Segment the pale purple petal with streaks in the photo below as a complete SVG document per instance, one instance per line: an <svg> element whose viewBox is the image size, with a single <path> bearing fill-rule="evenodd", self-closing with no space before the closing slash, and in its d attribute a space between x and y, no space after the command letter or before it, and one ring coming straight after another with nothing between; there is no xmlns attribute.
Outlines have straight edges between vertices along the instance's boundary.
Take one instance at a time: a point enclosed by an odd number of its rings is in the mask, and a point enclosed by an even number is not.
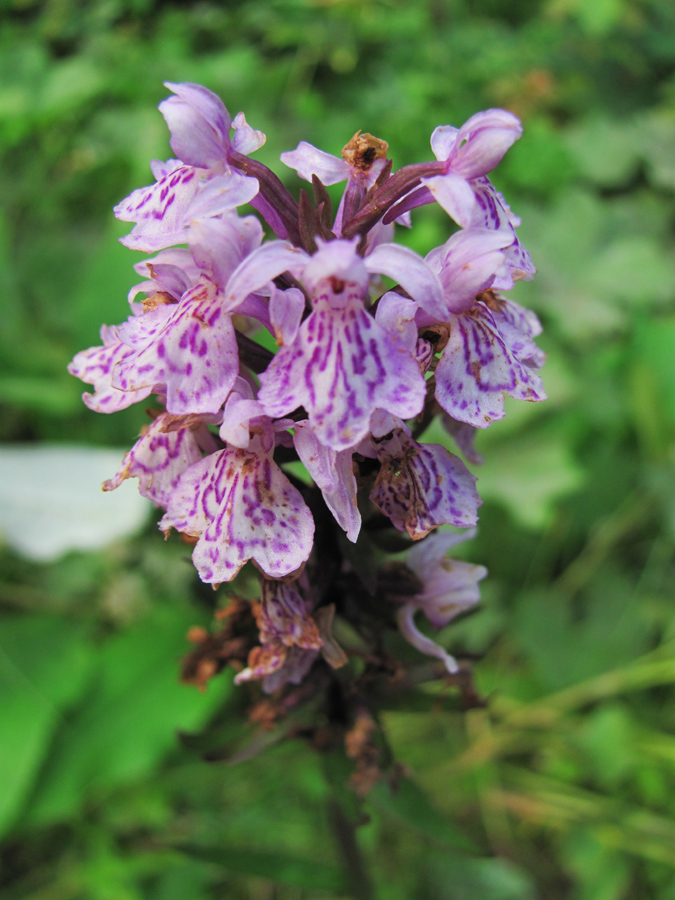
<svg viewBox="0 0 675 900"><path fill-rule="evenodd" d="M326 504L350 541L356 542L361 526L361 517L357 504L357 485L353 470L352 452L348 450L338 452L321 444L312 431L308 421L295 423L294 443L297 453L315 483L320 489Z"/></svg>
<svg viewBox="0 0 675 900"><path fill-rule="evenodd" d="M290 647L294 645L307 649L319 649L323 644L317 627L309 612L309 606L299 593L296 586L298 582L288 583L263 578L259 622L261 643L265 644L278 642Z"/></svg>
<svg viewBox="0 0 675 900"><path fill-rule="evenodd" d="M173 158L165 161L155 159L150 161L150 168L153 175L158 182L167 175L179 168L184 164L180 159Z"/></svg>
<svg viewBox="0 0 675 900"><path fill-rule="evenodd" d="M112 386L113 370L118 363L133 354L133 350L120 342L116 335L115 329L104 325L101 329L101 336L104 344L82 351L76 355L68 367L69 372L86 383L94 385L94 394L84 392L83 401L87 407L97 412L106 413L116 412L144 399L154 390L152 385L133 391L122 391Z"/></svg>
<svg viewBox="0 0 675 900"><path fill-rule="evenodd" d="M372 501L392 522L398 530L407 532L413 540L420 540L434 528L444 524L466 527L476 524L480 501L475 486L475 478L461 461L438 444L418 444L407 433L408 429L400 429L391 439L380 444L377 453L381 468L370 496Z"/></svg>
<svg viewBox="0 0 675 900"><path fill-rule="evenodd" d="M520 361L533 368L541 368L545 361L546 355L534 342L532 338L540 334L542 329L536 314L513 301L499 296L498 301L499 309L492 311L493 318L505 342Z"/></svg>
<svg viewBox="0 0 675 900"><path fill-rule="evenodd" d="M431 251L426 258L427 263L438 275L443 288L445 305L448 311L456 313L465 311L472 305L476 295L491 286L500 267L505 259L503 249L510 245L513 239L512 233L503 230L497 231L473 226L456 233L443 245Z"/></svg>
<svg viewBox="0 0 675 900"><path fill-rule="evenodd" d="M189 427L165 432L166 414L161 414L147 428L131 450L126 454L120 467L115 475L103 484L103 490L108 491L115 490L126 478L139 477L139 493L160 507L167 508L172 493L185 470L202 459L202 453L194 429Z"/></svg>
<svg viewBox="0 0 675 900"><path fill-rule="evenodd" d="M220 215L252 201L259 191L259 184L256 178L245 176L236 171L232 170L225 174L214 177L202 182L199 190L185 212L185 224Z"/></svg>
<svg viewBox="0 0 675 900"><path fill-rule="evenodd" d="M448 125L436 127L431 137L430 141L433 153L440 162L448 159L456 143L459 129L453 126Z"/></svg>
<svg viewBox="0 0 675 900"><path fill-rule="evenodd" d="M263 407L258 401L248 397L243 397L238 393L233 391L228 398L225 407L222 424L218 435L231 446L242 448L248 448L250 441L250 435L249 422L264 415Z"/></svg>
<svg viewBox="0 0 675 900"><path fill-rule="evenodd" d="M253 560L269 578L281 578L300 568L311 553L314 529L312 516L302 497L271 458L271 452L262 449L260 435L252 439L249 449L229 448L209 456L186 471L181 478L159 527L165 530L173 528L199 538L192 558L202 580L208 583L231 581L246 561Z"/></svg>
<svg viewBox="0 0 675 900"><path fill-rule="evenodd" d="M436 397L439 403L453 418L479 428L487 428L491 422L504 417L504 393L518 399L537 401L545 399L541 378L534 370L519 360L505 341L490 310L484 303L477 302L469 313L453 317L451 321L450 336L436 370Z"/></svg>
<svg viewBox="0 0 675 900"><path fill-rule="evenodd" d="M293 344L280 350L262 375L259 399L269 415L276 418L303 406L307 410L312 428L321 443L338 451L352 447L368 434L371 415L379 407L405 419L418 414L424 402L425 383L414 358L404 347L390 340L386 332L363 308L360 296L354 295L341 309L333 309L326 300L317 301L315 310L303 323Z"/></svg>
<svg viewBox="0 0 675 900"><path fill-rule="evenodd" d="M496 190L487 177L480 177L471 182L477 200L470 226L487 228L493 230L503 230L511 234L513 238L512 243L504 250L505 258L503 269L499 271L493 286L500 290L508 290L516 280L531 280L536 271L528 252L518 239L514 227L519 221L518 217L514 216L500 192Z"/></svg>
<svg viewBox="0 0 675 900"><path fill-rule="evenodd" d="M185 241L183 230L187 211L197 192L202 172L190 166L183 166L168 174L154 185L136 190L114 208L114 215L122 221L137 223L128 236L120 238L120 242L129 248L151 252Z"/></svg>
<svg viewBox="0 0 675 900"><path fill-rule="evenodd" d="M139 348L134 354L122 360L115 370L113 383L119 390L138 390L152 384L166 385L167 409L171 414L216 413L227 398L238 374L239 364L235 334L229 315L223 311L222 295L215 294L213 285L197 285L184 296L179 304L163 307L138 318L131 318L119 332L121 337Z"/></svg>
<svg viewBox="0 0 675 900"><path fill-rule="evenodd" d="M415 317L417 310L417 305L412 299L404 297L396 292L390 291L380 297L377 307L375 318L376 322L382 326L393 341L399 342L411 355L416 355L416 349L418 330L415 324Z"/></svg>
<svg viewBox="0 0 675 900"><path fill-rule="evenodd" d="M407 566L419 577L423 584L423 590L411 599L422 610L433 625L439 628L448 624L451 619L477 603L480 597L478 582L487 575L487 568L460 561L452 560L445 556L447 551L458 543L475 536L475 528L464 534L456 534L445 532L437 532L413 547L408 553Z"/></svg>

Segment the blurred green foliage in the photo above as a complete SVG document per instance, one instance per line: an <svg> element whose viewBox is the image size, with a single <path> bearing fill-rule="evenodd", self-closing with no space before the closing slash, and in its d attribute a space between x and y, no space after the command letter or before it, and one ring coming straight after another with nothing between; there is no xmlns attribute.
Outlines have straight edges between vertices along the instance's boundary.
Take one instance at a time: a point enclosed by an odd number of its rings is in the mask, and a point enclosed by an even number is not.
<svg viewBox="0 0 675 900"><path fill-rule="evenodd" d="M185 547L163 544L153 530L128 544L38 567L0 550L0 826L4 835L0 884L6 900L243 900L360 897L466 900L675 900L675 621L673 610L675 511L675 7L667 0L420 0L240 0L173 3L156 0L0 0L0 292L4 298L0 348L1 438L130 445L143 420L136 409L109 418L87 412L65 367L74 352L97 342L98 327L124 319L134 257L115 240L128 229L112 219L111 206L150 178L148 159L170 155L164 122L156 110L164 80L203 82L269 137L259 157L282 175L278 154L304 138L335 154L359 127L387 139L396 165L428 158L430 131L491 106L505 106L523 117L525 132L494 178L523 220L521 234L540 272L533 283L519 285L514 298L538 311L545 327L547 404L507 404L507 418L480 435L482 512L480 534L465 553L490 568L481 611L448 629L441 639L475 660L476 681L490 706L458 714L447 690L430 691L430 710L386 712L387 740L410 774L395 795L381 784L365 802L370 821L357 830L363 872L349 871L332 808L344 801L317 753L298 741L280 741L234 765L203 763L199 733L210 721L222 746L242 748L257 730L242 723L246 697L226 673L204 694L176 682L188 626L208 623L219 597L196 581ZM421 253L445 239L448 222L440 210L424 209L404 239Z"/></svg>

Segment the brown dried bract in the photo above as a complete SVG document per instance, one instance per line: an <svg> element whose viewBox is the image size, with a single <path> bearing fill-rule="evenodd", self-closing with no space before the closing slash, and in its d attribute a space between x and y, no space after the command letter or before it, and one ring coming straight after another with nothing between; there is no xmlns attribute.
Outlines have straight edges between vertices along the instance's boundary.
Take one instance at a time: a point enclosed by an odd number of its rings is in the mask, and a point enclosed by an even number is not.
<svg viewBox="0 0 675 900"><path fill-rule="evenodd" d="M187 638L196 648L181 661L181 682L196 685L201 691L205 690L209 680L231 663L240 668L247 657L251 645L253 618L249 603L236 597L228 607L217 614L217 618L226 618L226 623L220 631L210 635L202 626L194 626L188 631Z"/></svg>
<svg viewBox="0 0 675 900"><path fill-rule="evenodd" d="M488 289L478 294L475 299L486 304L491 311L496 312L501 312L505 304L505 300L501 297L492 289Z"/></svg>
<svg viewBox="0 0 675 900"><path fill-rule="evenodd" d="M375 137L367 132L362 134L359 130L345 146L341 153L342 158L352 167L363 172L369 172L376 159L386 158L388 150L388 143Z"/></svg>
<svg viewBox="0 0 675 900"><path fill-rule="evenodd" d="M350 778L350 784L357 794L362 797L367 795L380 779L382 774L378 764L380 757L380 750L375 741L378 727L375 721L367 710L360 710L357 714L353 727L345 734L345 749L348 757L355 761L355 770Z"/></svg>
<svg viewBox="0 0 675 900"><path fill-rule="evenodd" d="M167 305L176 304L178 301L168 293L161 291L159 291L145 298L142 302L144 314L145 313L152 311L163 305Z"/></svg>

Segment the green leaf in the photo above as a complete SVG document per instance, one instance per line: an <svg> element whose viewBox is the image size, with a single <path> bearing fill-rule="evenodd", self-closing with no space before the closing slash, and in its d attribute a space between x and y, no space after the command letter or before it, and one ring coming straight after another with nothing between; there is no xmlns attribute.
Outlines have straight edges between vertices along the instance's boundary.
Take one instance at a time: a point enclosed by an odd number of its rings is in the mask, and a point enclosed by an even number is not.
<svg viewBox="0 0 675 900"><path fill-rule="evenodd" d="M260 878L267 878L275 882L310 889L337 892L344 890L345 882L341 869L334 863L320 862L314 859L298 857L282 851L252 850L248 848L220 847L205 847L192 844L180 844L173 848L190 857L221 866L231 871Z"/></svg>
<svg viewBox="0 0 675 900"><path fill-rule="evenodd" d="M412 779L402 778L393 790L387 783L379 783L370 795L370 800L385 812L437 842L466 851L478 852L477 848L459 829L434 807L425 792Z"/></svg>
<svg viewBox="0 0 675 900"><path fill-rule="evenodd" d="M177 659L189 649L184 637L193 620L183 612L166 610L108 641L100 649L92 693L87 702L61 731L45 767L35 796L25 820L27 824L40 824L62 819L73 814L92 791L99 792L137 780L151 772L168 751L177 746L176 729L192 730L201 727L231 688L231 681L223 677L211 683L206 694L178 682Z"/></svg>
<svg viewBox="0 0 675 900"><path fill-rule="evenodd" d="M0 792L0 833L10 825L25 801L49 748L55 730L62 719L63 713L79 696L84 688L91 661L91 651L84 641L85 628L82 624L51 617L36 616L24 618L5 618L0 629L0 728L0 782L3 786Z"/></svg>

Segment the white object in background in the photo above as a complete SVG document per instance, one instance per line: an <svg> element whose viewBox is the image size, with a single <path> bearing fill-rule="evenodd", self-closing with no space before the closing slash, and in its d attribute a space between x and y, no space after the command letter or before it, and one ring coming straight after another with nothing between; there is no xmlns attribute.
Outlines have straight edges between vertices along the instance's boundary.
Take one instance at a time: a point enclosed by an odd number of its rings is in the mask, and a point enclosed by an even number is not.
<svg viewBox="0 0 675 900"><path fill-rule="evenodd" d="M131 479L112 492L103 493L101 483L114 474L125 454L126 450L81 446L26 444L0 446L0 539L24 556L39 561L51 561L72 550L93 550L102 548L118 539L130 536L145 524L152 504L138 494L137 479Z"/></svg>

